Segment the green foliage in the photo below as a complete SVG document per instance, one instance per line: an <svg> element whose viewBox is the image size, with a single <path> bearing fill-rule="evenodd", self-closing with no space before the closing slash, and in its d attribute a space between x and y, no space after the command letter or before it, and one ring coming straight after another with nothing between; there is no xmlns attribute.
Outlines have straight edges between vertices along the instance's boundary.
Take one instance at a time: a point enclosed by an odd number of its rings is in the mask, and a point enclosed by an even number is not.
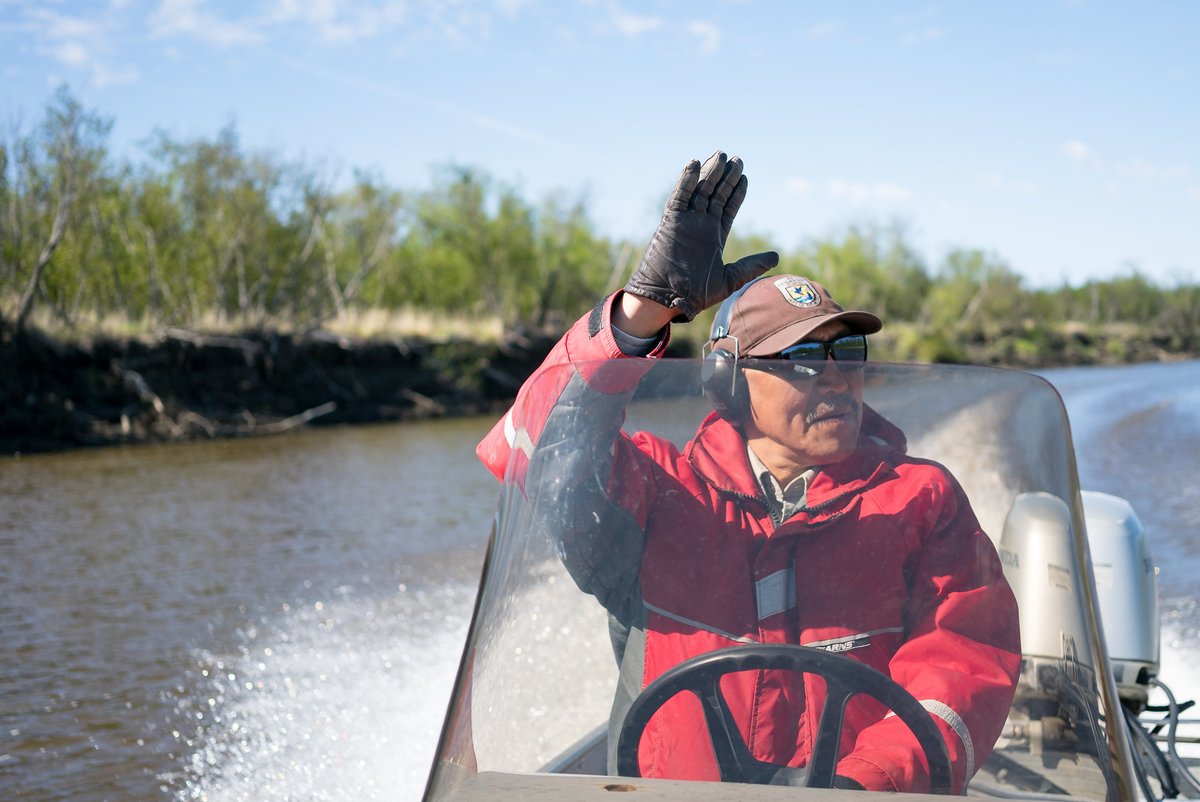
<svg viewBox="0 0 1200 802"><path fill-rule="evenodd" d="M112 316L146 326L319 326L376 310L419 310L460 320L501 320L507 326L560 331L604 294L621 287L641 256L641 243L613 242L596 232L584 198L557 193L535 204L476 168L452 165L438 169L426 190L396 189L379 176L359 171L342 183L306 164L244 149L232 124L208 138L180 141L160 132L151 139L142 163L117 162L107 152L111 121L84 107L64 88L53 96L39 125L28 132L15 127L0 137L0 316L21 324L33 308L67 327ZM1159 286L1134 269L1116 279L1030 291L1003 258L979 250L953 249L932 269L907 241L901 225L856 225L782 255L778 271L806 274L827 286L844 306L873 310L886 320L874 352L883 358L936 362L993 361L1033 365L1047 362L1055 352L1081 362L1141 358L1160 352L1195 353L1200 347L1200 285ZM725 261L775 248L769 238L737 229L726 246ZM712 316L712 309L674 334L677 344L705 341Z"/></svg>
<svg viewBox="0 0 1200 802"><path fill-rule="evenodd" d="M964 343L950 332L908 322L899 322L887 326L871 351L871 358L886 361L898 361L932 363L965 363L970 361Z"/></svg>
<svg viewBox="0 0 1200 802"><path fill-rule="evenodd" d="M977 250L955 250L948 254L937 273L934 285L929 291L922 315L935 329L949 331L984 330L987 323L1017 322L1023 315L1025 294L1021 287L1021 279L1006 264L995 257Z"/></svg>
<svg viewBox="0 0 1200 802"><path fill-rule="evenodd" d="M852 226L840 239L813 241L791 256L785 256L780 270L810 276L823 284L843 306L870 309L885 319L913 320L917 317L930 286L930 280L922 260L904 240L902 227L895 225L890 227Z"/></svg>
<svg viewBox="0 0 1200 802"><path fill-rule="evenodd" d="M48 105L44 121L31 133L15 127L0 144L0 199L3 203L0 224L0 286L17 299L12 311L0 308L0 317L10 312L20 328L38 300L49 302L60 317L65 317L86 293L87 281L82 269L66 270L58 269L63 263L79 265L88 253L88 225L80 209L99 192L107 165L106 140L113 123L86 109L63 87Z"/></svg>
<svg viewBox="0 0 1200 802"><path fill-rule="evenodd" d="M534 285L541 288L536 294L533 323L538 326L554 325L561 328L594 304L597 296L605 291L617 261L612 244L596 234L581 200L569 201L553 196L544 204L538 217L537 276Z"/></svg>

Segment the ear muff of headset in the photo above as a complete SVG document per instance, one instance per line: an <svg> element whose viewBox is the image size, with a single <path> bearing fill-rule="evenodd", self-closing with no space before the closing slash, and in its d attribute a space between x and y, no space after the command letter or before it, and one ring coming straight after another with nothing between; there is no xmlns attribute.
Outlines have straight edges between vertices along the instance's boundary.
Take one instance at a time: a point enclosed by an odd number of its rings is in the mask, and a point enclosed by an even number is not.
<svg viewBox="0 0 1200 802"><path fill-rule="evenodd" d="M703 391L716 412L725 420L738 425L749 417L749 400L747 384L733 354L725 349L716 349L705 356L701 376Z"/></svg>
<svg viewBox="0 0 1200 802"><path fill-rule="evenodd" d="M748 419L750 413L747 384L737 363L737 355L725 349L714 349L705 357L701 379L703 389L714 409L723 419L736 424ZM710 333L710 344L728 336L734 305L749 286L766 277L759 277L742 286L723 302L716 313Z"/></svg>

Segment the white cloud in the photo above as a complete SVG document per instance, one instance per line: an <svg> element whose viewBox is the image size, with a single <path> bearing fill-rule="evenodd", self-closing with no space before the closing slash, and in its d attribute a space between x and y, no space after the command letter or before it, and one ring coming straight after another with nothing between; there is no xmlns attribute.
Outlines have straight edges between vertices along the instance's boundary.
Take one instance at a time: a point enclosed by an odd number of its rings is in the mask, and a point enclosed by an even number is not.
<svg viewBox="0 0 1200 802"><path fill-rule="evenodd" d="M1059 150L1074 162L1087 166L1094 172L1111 174L1139 181L1179 181L1186 180L1194 174L1190 165L1186 163L1165 164L1140 157L1136 157L1122 161L1101 160L1086 143L1076 140L1065 142Z"/></svg>
<svg viewBox="0 0 1200 802"><path fill-rule="evenodd" d="M1086 162L1092 157L1091 149L1086 143L1076 140L1065 142L1060 148L1061 152L1076 162Z"/></svg>
<svg viewBox="0 0 1200 802"><path fill-rule="evenodd" d="M77 17L73 17L42 9L35 9L28 16L28 25L38 40L44 43L54 43L45 50L64 63L77 64L86 59L86 52L80 55L80 51L87 49L84 43L99 44L103 39L103 28L96 23Z"/></svg>
<svg viewBox="0 0 1200 802"><path fill-rule="evenodd" d="M310 3L299 0L277 0L267 16L268 21L274 23L295 21L310 26L321 39L330 42L352 42L382 33L404 21L406 8L405 3L392 0L378 4L358 3L348 3L341 0L314 0ZM442 7L433 7L434 12L442 11Z"/></svg>
<svg viewBox="0 0 1200 802"><path fill-rule="evenodd" d="M913 46L943 38L946 35L943 29L935 27L928 27L920 30L908 32L901 37L900 44L904 46Z"/></svg>
<svg viewBox="0 0 1200 802"><path fill-rule="evenodd" d="M908 188L889 182L878 182L874 183L850 181L833 177L827 184L827 193L834 199L848 201L854 205L864 205L870 203L901 204L910 200L913 194Z"/></svg>
<svg viewBox="0 0 1200 802"><path fill-rule="evenodd" d="M80 65L87 61L88 55L87 49L81 44L77 42L65 42L54 47L50 50L50 54L57 60L65 64L76 66Z"/></svg>
<svg viewBox="0 0 1200 802"><path fill-rule="evenodd" d="M503 13L507 15L514 15L525 7L531 5L531 0L494 0L497 8Z"/></svg>
<svg viewBox="0 0 1200 802"><path fill-rule="evenodd" d="M118 46L123 24L119 14L122 8L111 1L106 8L96 11L92 17L67 15L51 9L40 8L30 9L27 15L25 26L34 36L36 50L76 72L71 78L52 76L52 80L71 80L81 72L88 72L88 79L94 86L103 87L118 83L127 83L137 80L138 74L133 66L112 67L111 55Z"/></svg>
<svg viewBox="0 0 1200 802"><path fill-rule="evenodd" d="M622 11L618 6L614 5L609 8L610 19L621 33L627 36L635 36L661 28L663 23L662 18L638 15Z"/></svg>
<svg viewBox="0 0 1200 802"><path fill-rule="evenodd" d="M890 183L882 183L874 185L873 189L876 199L887 202L897 202L904 203L911 199L913 193L908 188L898 185Z"/></svg>
<svg viewBox="0 0 1200 802"><path fill-rule="evenodd" d="M1118 173L1133 178L1143 180L1169 180L1182 178L1188 175L1189 169L1183 165L1160 165L1141 158L1135 158L1131 161L1114 164L1113 169Z"/></svg>
<svg viewBox="0 0 1200 802"><path fill-rule="evenodd" d="M129 65L117 68L113 68L101 63L96 63L92 69L92 81L99 88L120 84L135 83L140 79L140 74L135 66Z"/></svg>
<svg viewBox="0 0 1200 802"><path fill-rule="evenodd" d="M224 20L204 8L205 0L162 0L158 8L149 18L151 34L156 37L189 36L221 46L230 46L260 41L263 36L248 26Z"/></svg>
<svg viewBox="0 0 1200 802"><path fill-rule="evenodd" d="M36 27L38 34L46 38L60 40L88 38L93 38L101 35L103 30L102 24L78 17L60 14L54 11L43 9L36 9L31 11L29 17Z"/></svg>
<svg viewBox="0 0 1200 802"><path fill-rule="evenodd" d="M786 189L788 193L800 196L805 196L810 194L814 188L814 183L806 179L797 177L789 179L786 183Z"/></svg>
<svg viewBox="0 0 1200 802"><path fill-rule="evenodd" d="M997 169L978 178L977 184L981 187L995 191L1024 194L1034 194L1037 190L1036 186L1031 182L1009 178Z"/></svg>
<svg viewBox="0 0 1200 802"><path fill-rule="evenodd" d="M927 20L934 18L939 14L939 7L933 3L916 9L907 11L894 19L899 26L910 27L920 24Z"/></svg>
<svg viewBox="0 0 1200 802"><path fill-rule="evenodd" d="M721 31L714 23L696 20L689 23L687 29L689 33L699 38L701 45L701 53L710 54L718 49L721 38Z"/></svg>
<svg viewBox="0 0 1200 802"><path fill-rule="evenodd" d="M835 20L826 20L809 27L806 32L809 37L815 39L826 38L835 34L840 29L840 23Z"/></svg>
<svg viewBox="0 0 1200 802"><path fill-rule="evenodd" d="M439 6L433 6L432 22L443 37L452 43L461 44L489 37L491 32L491 17L487 12L464 7Z"/></svg>

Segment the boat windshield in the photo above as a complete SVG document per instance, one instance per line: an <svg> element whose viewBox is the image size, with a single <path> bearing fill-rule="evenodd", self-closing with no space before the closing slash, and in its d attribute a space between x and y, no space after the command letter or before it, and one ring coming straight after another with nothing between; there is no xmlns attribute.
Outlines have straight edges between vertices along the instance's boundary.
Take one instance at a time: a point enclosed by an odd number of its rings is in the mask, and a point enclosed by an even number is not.
<svg viewBox="0 0 1200 802"><path fill-rule="evenodd" d="M897 705L858 695L818 716L809 695L836 697L835 689L863 690L852 669L865 664L908 688L929 688L924 679L949 670L947 652L963 651L955 667L987 702L915 699L935 723L940 757L917 735L922 791L1030 798L1132 799L1132 762L1123 727L1115 683L1107 666L1067 416L1057 392L1038 376L1003 369L870 363L863 372L863 448L877 449L863 483L844 471L835 478L858 506L838 496L827 507L810 499L774 511L745 481L750 458L744 449L687 451L714 404L701 388L702 360L628 360L547 369L525 392L545 399L544 428L506 419L510 455L472 625L426 798L494 798L512 784L564 782L552 796L571 797L570 775L663 775L702 754L675 782L697 779L824 786L806 776L809 761L816 772L824 717L844 718L833 739L837 775L856 750L889 749L878 741L892 710L907 723ZM937 536L947 504L923 526L860 489L938 471L938 464L959 484L987 539L968 558L959 536ZM971 590L955 590L954 572L978 576L1003 574L1017 602L1008 622L979 624L993 614L984 603L963 617ZM735 649L741 662L710 661L656 701L644 699L643 684L671 672L666 662ZM699 522L705 515L727 521L754 519L757 546L725 550ZM1005 663L1018 679L998 694L994 687L996 643L972 644L976 625L985 641L1019 629L1020 655ZM765 645L796 641L825 657L798 667ZM748 744L750 769L726 772L729 750L715 744L723 739ZM779 569L759 566L778 535L792 540ZM922 470L881 475L877 465L907 460ZM847 555L842 545L870 537L879 543ZM954 765L940 790L936 763L949 757ZM960 592L958 612L930 612ZM760 770L765 763L791 768L770 777ZM947 628L944 640L925 641L931 628ZM723 701L705 703L706 688L720 690ZM752 536L730 523L728 538ZM869 518L895 516L893 529ZM713 735L725 721L735 737ZM813 496L825 485L809 474Z"/></svg>

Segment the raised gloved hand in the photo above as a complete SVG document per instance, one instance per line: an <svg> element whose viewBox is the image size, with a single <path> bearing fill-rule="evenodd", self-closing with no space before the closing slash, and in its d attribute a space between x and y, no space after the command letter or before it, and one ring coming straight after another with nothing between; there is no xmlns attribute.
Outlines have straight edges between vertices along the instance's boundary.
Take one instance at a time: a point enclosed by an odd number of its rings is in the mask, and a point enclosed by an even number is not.
<svg viewBox="0 0 1200 802"><path fill-rule="evenodd" d="M626 284L625 291L651 300L676 310L675 322L690 321L703 310L724 300L744 284L777 265L779 257L775 252L753 254L728 265L723 264L722 253L735 216L745 197L748 185L740 158L728 159L725 153L717 151L702 165L694 159L684 169L668 200L664 214L637 269Z"/></svg>

